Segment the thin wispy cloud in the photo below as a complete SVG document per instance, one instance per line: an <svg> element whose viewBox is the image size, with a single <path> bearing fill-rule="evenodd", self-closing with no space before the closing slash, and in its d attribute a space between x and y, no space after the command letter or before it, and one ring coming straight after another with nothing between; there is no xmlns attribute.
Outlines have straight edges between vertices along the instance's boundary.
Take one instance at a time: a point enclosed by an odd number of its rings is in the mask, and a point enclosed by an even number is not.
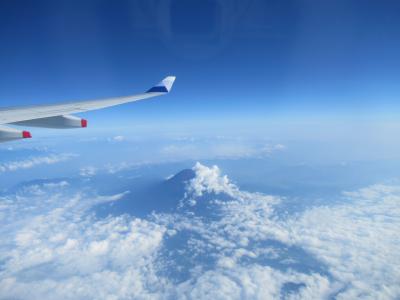
<svg viewBox="0 0 400 300"><path fill-rule="evenodd" d="M42 165L50 165L66 161L77 156L73 154L67 154L52 154L44 156L38 156L32 157L25 159L12 161L8 162L0 163L0 173L11 172L26 169L30 169Z"/></svg>

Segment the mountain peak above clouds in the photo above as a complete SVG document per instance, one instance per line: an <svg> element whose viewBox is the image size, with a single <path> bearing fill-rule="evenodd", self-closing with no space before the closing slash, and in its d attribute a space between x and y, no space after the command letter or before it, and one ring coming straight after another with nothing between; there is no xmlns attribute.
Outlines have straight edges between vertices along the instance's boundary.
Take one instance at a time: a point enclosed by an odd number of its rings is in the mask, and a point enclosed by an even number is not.
<svg viewBox="0 0 400 300"><path fill-rule="evenodd" d="M207 167L198 162L191 168L183 169L172 176L162 181L155 181L144 183L135 183L129 188L130 194L120 201L113 203L111 207L101 209L107 214L131 214L137 216L144 216L153 212L160 213L181 211L182 212L195 210L200 214L208 214L205 210L209 205L211 200L217 196L221 200L230 198L237 191L237 187L231 183L226 175L221 175L221 171L217 166Z"/></svg>
<svg viewBox="0 0 400 300"><path fill-rule="evenodd" d="M165 180L165 183L168 184L185 184L196 177L196 172L192 169L184 169L174 175L171 176Z"/></svg>

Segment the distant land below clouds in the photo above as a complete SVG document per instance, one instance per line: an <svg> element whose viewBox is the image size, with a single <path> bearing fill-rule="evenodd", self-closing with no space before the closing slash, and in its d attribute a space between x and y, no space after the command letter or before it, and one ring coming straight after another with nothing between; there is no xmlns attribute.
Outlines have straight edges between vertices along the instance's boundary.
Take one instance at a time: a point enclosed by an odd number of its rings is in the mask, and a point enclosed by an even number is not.
<svg viewBox="0 0 400 300"><path fill-rule="evenodd" d="M335 297L339 299L356 298L363 296L375 298L396 299L400 294L397 282L400 280L397 230L400 220L400 187L396 185L375 184L356 190L344 191L335 202L327 199L324 204L304 203L304 209L297 211L285 211L286 203L294 200L279 196L242 190L225 175L218 166L207 166L197 162L192 168L183 170L166 179L147 181L137 176L146 172L147 167L115 172L121 184L106 195L99 194L104 175L92 174L88 183L86 173L82 178L86 188L81 190L79 181L69 179L27 183L14 192L0 196L0 217L2 241L0 245L0 260L2 264L0 275L0 295L7 298L53 299L124 298L184 299L188 298L205 299L213 298L254 299L289 297L324 299ZM152 201L147 192L141 195L136 190L158 185ZM142 210L148 204L148 211Z"/></svg>

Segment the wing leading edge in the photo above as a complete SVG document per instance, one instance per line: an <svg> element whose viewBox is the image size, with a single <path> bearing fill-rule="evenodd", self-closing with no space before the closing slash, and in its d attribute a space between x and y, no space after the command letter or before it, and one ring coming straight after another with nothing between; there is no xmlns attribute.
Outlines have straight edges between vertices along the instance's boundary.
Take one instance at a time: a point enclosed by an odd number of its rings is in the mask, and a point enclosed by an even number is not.
<svg viewBox="0 0 400 300"><path fill-rule="evenodd" d="M9 124L31 126L28 121L37 120L43 120L45 125L47 118L52 120L54 123L54 117L66 116L71 114L100 109L128 103L163 95L169 93L171 90L176 77L172 76L168 76L159 83L144 93L135 95L120 97L95 100L81 101L47 105L42 105L26 107L21 107L0 109L0 125ZM40 121L32 122L32 124L40 123ZM51 128L56 128L53 126L48 126ZM43 128L47 126L39 126Z"/></svg>

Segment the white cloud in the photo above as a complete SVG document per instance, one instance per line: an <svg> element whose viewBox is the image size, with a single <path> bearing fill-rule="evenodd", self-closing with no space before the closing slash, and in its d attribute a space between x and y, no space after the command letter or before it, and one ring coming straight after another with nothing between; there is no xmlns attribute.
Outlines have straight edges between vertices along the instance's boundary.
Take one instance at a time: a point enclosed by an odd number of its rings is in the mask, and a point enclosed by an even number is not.
<svg viewBox="0 0 400 300"><path fill-rule="evenodd" d="M146 285L150 284L157 285L152 261L157 250L160 246L166 228L144 220L126 217L126 216L97 220L91 215L84 212L91 206L108 201L117 201L126 195L125 193L104 197L91 197L79 193L68 197L59 189L66 184L40 186L41 193L31 193L29 188L14 198L0 199L11 204L2 208L2 212L14 214L19 211L30 211L20 214L18 221L13 223L8 216L6 222L2 219L2 225L9 224L1 228L0 258L3 263L0 273L0 298L43 299L130 299L151 294Z"/></svg>
<svg viewBox="0 0 400 300"><path fill-rule="evenodd" d="M171 144L163 146L160 150L161 155L169 159L174 159L179 158L180 160L185 159L208 159L212 158L227 159L235 159L252 157L257 158L261 158L268 157L275 153L284 151L288 148L282 144L260 144L254 141L248 141L240 139L226 139L214 138L212 139L208 139L188 141L183 141L179 143Z"/></svg>
<svg viewBox="0 0 400 300"><path fill-rule="evenodd" d="M220 177L218 167L209 168L199 165L195 166L197 176L189 186L189 190L198 191L196 195L201 195L202 190L217 191L222 190L234 197L234 201L220 201L222 219L211 225L210 231L224 237L224 241L219 243L224 247L232 244L235 248L239 244L246 245L249 240L253 241L271 239L278 240L288 245L297 245L314 255L322 264L327 266L329 272L333 277L332 282L341 285L342 291L338 292L337 299L344 299L364 297L394 299L400 296L400 251L400 232L400 186L374 185L357 191L343 193L347 198L346 204L314 207L297 216L290 216L282 220L276 219L273 213L273 207L280 199L262 198L267 196L242 192L233 186L226 177ZM206 187L196 184L196 190L192 183L198 181L205 183ZM210 240L219 241L216 237L210 234Z"/></svg>
<svg viewBox="0 0 400 300"><path fill-rule="evenodd" d="M91 166L87 166L80 169L80 176L85 177L92 177L96 175L98 171L99 170L95 167Z"/></svg>
<svg viewBox="0 0 400 300"><path fill-rule="evenodd" d="M375 185L353 192L344 193L349 202L341 205L312 208L299 217L289 221L288 226L291 230L290 237L292 242L300 245L312 253L322 262L328 266L331 273L346 286L345 290L338 295L337 299L363 298L366 294L370 298L393 299L400 297L400 254L398 250L400 246L400 187L396 186Z"/></svg>
<svg viewBox="0 0 400 300"><path fill-rule="evenodd" d="M114 136L114 137L110 139L110 141L115 142L122 142L126 140L126 137L121 135L117 135L119 136Z"/></svg>
<svg viewBox="0 0 400 300"><path fill-rule="evenodd" d="M0 164L0 172L11 172L23 169L29 169L41 165L48 165L64 162L76 156L72 154L53 154L51 155L45 156L31 157L24 160L8 162Z"/></svg>
<svg viewBox="0 0 400 300"><path fill-rule="evenodd" d="M97 204L121 200L128 192L107 196L74 192L66 181L24 187L14 195L0 197L0 263L0 298L43 299L278 299L328 299L334 297L338 299L371 298L394 299L399 298L400 265L399 243L400 213L400 186L376 185L344 194L347 200L335 205L311 207L299 214L280 216L276 214L275 207L286 200L279 197L242 191L225 176L217 166L209 167L197 163L193 169L197 175L188 183L185 200L195 200L196 204L173 214L154 214L146 220L126 215L96 219L88 210ZM179 280L162 272L174 270L188 270L187 276ZM196 212L196 207L206 200L213 217ZM170 238L176 241L172 249L164 242ZM313 260L308 269L296 268ZM301 255L292 255L297 248ZM222 195L229 195L229 200L223 199Z"/></svg>
<svg viewBox="0 0 400 300"><path fill-rule="evenodd" d="M300 288L296 295L288 295L287 299L326 299L335 289L326 278L317 274L313 275L300 274L292 271L284 273L272 268L255 265L244 267L235 264L234 268L224 269L216 269L211 271L207 271L197 278L195 283L186 282L179 286L180 294L185 296L190 299L280 299L283 286L289 282L296 284L303 284L307 287Z"/></svg>
<svg viewBox="0 0 400 300"><path fill-rule="evenodd" d="M282 144L268 144L264 146L261 151L263 154L270 155L275 152L282 151L284 151L288 148L284 145Z"/></svg>
<svg viewBox="0 0 400 300"><path fill-rule="evenodd" d="M139 164L134 164L126 162L120 162L122 163L114 164L107 164L105 167L106 171L111 174L114 174L128 169L132 169Z"/></svg>
<svg viewBox="0 0 400 300"><path fill-rule="evenodd" d="M187 187L188 193L194 193L196 197L202 196L204 192L210 193L214 193L218 194L223 192L229 195L231 195L237 191L236 186L230 183L227 176L221 176L221 173L218 167L216 166L209 168L197 162L193 169L196 175L195 178L190 181Z"/></svg>

